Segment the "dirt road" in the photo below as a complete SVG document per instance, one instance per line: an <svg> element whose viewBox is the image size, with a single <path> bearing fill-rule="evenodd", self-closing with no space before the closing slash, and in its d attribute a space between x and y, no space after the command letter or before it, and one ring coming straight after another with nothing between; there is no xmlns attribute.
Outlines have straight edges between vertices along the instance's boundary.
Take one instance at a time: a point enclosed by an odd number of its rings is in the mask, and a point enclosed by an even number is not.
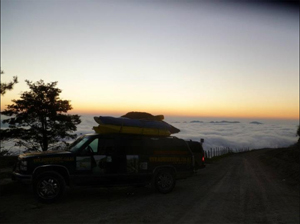
<svg viewBox="0 0 300 224"><path fill-rule="evenodd" d="M177 182L175 189L172 193L165 195L154 193L148 188L77 188L67 190L62 199L55 204L41 204L34 199L31 190L22 188L18 185L12 184L9 190L3 188L0 199L0 223L7 223L273 223L299 223L299 189L286 183L282 177L271 168L261 163L258 157L261 152L258 151L240 154L236 154L209 165L191 178Z"/></svg>

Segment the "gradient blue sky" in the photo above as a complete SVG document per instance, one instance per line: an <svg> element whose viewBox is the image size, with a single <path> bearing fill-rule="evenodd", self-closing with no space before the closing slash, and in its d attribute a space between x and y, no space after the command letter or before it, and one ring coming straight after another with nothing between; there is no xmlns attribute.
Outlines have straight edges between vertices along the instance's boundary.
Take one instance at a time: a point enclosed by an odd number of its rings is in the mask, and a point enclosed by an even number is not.
<svg viewBox="0 0 300 224"><path fill-rule="evenodd" d="M230 1L88 1L46 0L42 1L32 0L1 0L1 68L5 73L0 79L5 82L11 80L13 76L18 76L19 82L14 89L1 98L1 110L14 99L19 98L21 92L28 90L24 80L37 81L42 79L46 82L58 81L58 87L63 90L61 97L70 100L74 108L73 112L82 113L97 113L101 114L116 113L124 114L129 111L145 111L155 114L190 116L245 117L290 118L299 119L299 11L283 6L278 7L273 4L238 4Z"/></svg>

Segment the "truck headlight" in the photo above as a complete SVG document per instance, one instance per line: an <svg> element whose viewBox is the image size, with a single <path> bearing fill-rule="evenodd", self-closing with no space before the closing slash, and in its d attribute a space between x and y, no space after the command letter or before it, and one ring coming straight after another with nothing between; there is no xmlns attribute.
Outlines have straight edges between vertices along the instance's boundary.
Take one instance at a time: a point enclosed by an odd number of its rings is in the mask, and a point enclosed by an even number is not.
<svg viewBox="0 0 300 224"><path fill-rule="evenodd" d="M20 164L20 170L25 171L27 171L27 161L26 160L22 160Z"/></svg>

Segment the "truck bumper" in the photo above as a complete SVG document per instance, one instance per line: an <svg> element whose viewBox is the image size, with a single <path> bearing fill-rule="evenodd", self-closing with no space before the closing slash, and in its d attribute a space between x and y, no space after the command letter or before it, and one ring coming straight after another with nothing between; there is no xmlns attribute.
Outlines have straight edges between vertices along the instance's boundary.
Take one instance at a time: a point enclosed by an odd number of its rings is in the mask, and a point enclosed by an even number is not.
<svg viewBox="0 0 300 224"><path fill-rule="evenodd" d="M13 172L11 178L13 181L17 181L29 184L29 182L30 184L32 180L32 176L30 175L26 175L15 172Z"/></svg>

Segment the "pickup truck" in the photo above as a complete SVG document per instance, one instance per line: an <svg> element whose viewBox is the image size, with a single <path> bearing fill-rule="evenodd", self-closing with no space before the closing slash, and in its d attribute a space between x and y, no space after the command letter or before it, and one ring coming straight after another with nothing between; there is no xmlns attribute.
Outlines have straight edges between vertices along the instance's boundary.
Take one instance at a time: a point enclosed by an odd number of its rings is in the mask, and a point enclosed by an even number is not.
<svg viewBox="0 0 300 224"><path fill-rule="evenodd" d="M115 186L124 185L146 185L150 183L157 191L164 194L172 191L176 184L176 180L192 176L195 170L204 165L204 158L201 153L203 153L202 144L191 141L187 141L174 137L157 137L121 134L100 134L95 133L81 136L71 144L63 151L50 151L20 154L17 163L14 168L13 175L13 180L18 180L32 184L34 192L38 199L45 202L52 202L58 199L63 193L66 186L83 185Z"/></svg>

